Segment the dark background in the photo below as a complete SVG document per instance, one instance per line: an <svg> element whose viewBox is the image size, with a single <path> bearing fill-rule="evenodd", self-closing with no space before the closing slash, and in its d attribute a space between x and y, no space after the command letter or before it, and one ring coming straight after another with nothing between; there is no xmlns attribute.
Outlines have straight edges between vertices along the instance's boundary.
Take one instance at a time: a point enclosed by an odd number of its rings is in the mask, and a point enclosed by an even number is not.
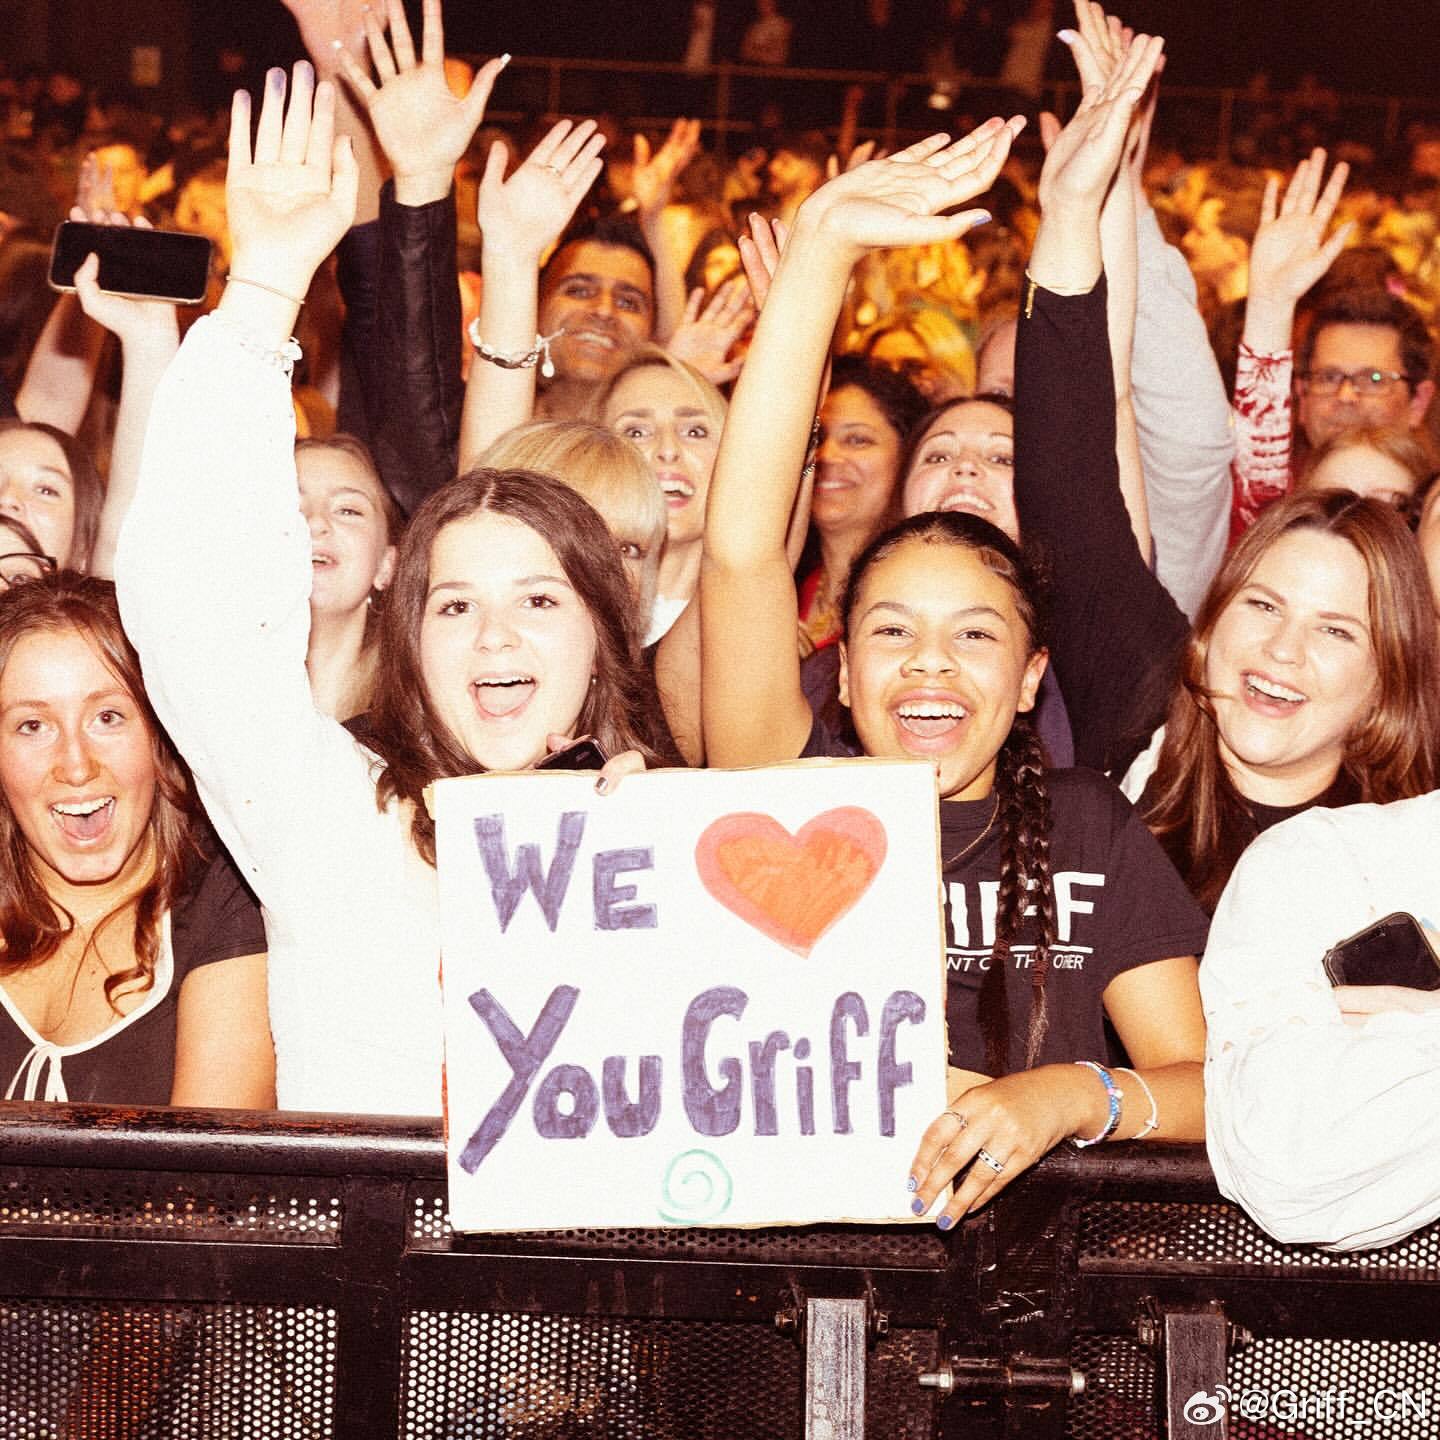
<svg viewBox="0 0 1440 1440"><path fill-rule="evenodd" d="M1174 84L1239 85L1261 67L1282 87L1309 70L1341 90L1424 97L1436 94L1440 63L1440 5L1434 0L1215 0L1131 0L1123 6L1128 21L1166 34L1170 56L1168 77ZM240 45L256 67L297 54L296 29L277 0L13 0L0 0L0 54L10 63L67 64L89 79L123 82L131 44L157 44L164 50L167 85L204 84L214 70L214 54L222 44ZM448 0L446 15L451 50L678 61L688 25L689 0ZM863 10L863 0L782 0L782 9L796 21L799 61L866 64L855 51L853 14ZM753 11L749 0L720 0L721 58L733 57L735 40ZM897 11L917 29L929 25L939 0L894 0ZM987 10L999 30L1026 0L971 0L971 12ZM1057 45L1051 67L1061 76L1069 71Z"/></svg>

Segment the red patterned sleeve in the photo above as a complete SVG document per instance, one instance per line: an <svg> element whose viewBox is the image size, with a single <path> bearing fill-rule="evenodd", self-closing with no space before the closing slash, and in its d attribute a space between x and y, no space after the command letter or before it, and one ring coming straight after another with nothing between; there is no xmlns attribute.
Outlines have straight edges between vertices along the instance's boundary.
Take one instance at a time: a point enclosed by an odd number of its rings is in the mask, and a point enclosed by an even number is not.
<svg viewBox="0 0 1440 1440"><path fill-rule="evenodd" d="M1293 352L1289 349L1270 354L1258 354L1241 341L1239 348L1234 399L1236 446L1232 469L1232 503L1230 540L1232 545L1265 508L1288 493L1291 483L1292 397Z"/></svg>

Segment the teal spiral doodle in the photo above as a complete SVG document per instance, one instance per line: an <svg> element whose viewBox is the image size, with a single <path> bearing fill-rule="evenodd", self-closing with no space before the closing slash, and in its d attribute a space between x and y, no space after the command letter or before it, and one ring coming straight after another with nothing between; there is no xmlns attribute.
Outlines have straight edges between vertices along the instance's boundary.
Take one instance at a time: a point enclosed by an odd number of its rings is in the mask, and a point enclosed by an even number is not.
<svg viewBox="0 0 1440 1440"><path fill-rule="evenodd" d="M729 1208L733 1195L733 1181L717 1155L702 1149L691 1149L677 1155L667 1167L663 1181L659 1215L666 1223L700 1225L714 1222Z"/></svg>

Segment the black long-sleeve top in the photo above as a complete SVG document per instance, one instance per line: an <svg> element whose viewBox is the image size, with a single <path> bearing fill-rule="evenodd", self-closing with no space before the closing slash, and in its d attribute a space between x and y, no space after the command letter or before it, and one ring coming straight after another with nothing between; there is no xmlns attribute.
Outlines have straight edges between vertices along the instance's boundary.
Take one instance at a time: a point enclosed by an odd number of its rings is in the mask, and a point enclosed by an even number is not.
<svg viewBox="0 0 1440 1440"><path fill-rule="evenodd" d="M1048 636L1051 655L1070 716L1077 763L1121 777L1163 720L1189 630L1188 621L1139 553L1120 486L1116 450L1115 398L1106 319L1107 284L1103 275L1089 294L1060 296L1029 282L1017 334L1015 397L1015 493L1022 534L1048 561L1052 580Z"/></svg>

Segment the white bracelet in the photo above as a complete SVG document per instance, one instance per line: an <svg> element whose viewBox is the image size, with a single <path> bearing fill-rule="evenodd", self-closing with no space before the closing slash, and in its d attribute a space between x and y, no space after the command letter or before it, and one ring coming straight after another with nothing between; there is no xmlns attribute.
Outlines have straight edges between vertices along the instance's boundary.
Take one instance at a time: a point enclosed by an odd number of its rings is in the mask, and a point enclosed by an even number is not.
<svg viewBox="0 0 1440 1440"><path fill-rule="evenodd" d="M217 309L206 318L218 324L231 335L241 348L259 357L267 363L282 371L287 377L293 374L294 365L302 356L301 347L293 336L277 348L261 338L243 324Z"/></svg>
<svg viewBox="0 0 1440 1440"><path fill-rule="evenodd" d="M550 351L551 343L559 338L564 332L563 328L547 336L537 334L534 346L527 351L501 352L486 344L481 337L478 316L468 326L467 335L479 357L501 368L511 370L534 368L540 361L540 374L547 379L554 378L555 370Z"/></svg>
<svg viewBox="0 0 1440 1440"><path fill-rule="evenodd" d="M1148 1120L1139 1132L1131 1138L1137 1140L1144 1138L1158 1128L1158 1107L1153 1093L1148 1084L1138 1072L1129 1067L1120 1067L1115 1068L1131 1075L1139 1085L1146 1096L1150 1107L1150 1112Z"/></svg>

